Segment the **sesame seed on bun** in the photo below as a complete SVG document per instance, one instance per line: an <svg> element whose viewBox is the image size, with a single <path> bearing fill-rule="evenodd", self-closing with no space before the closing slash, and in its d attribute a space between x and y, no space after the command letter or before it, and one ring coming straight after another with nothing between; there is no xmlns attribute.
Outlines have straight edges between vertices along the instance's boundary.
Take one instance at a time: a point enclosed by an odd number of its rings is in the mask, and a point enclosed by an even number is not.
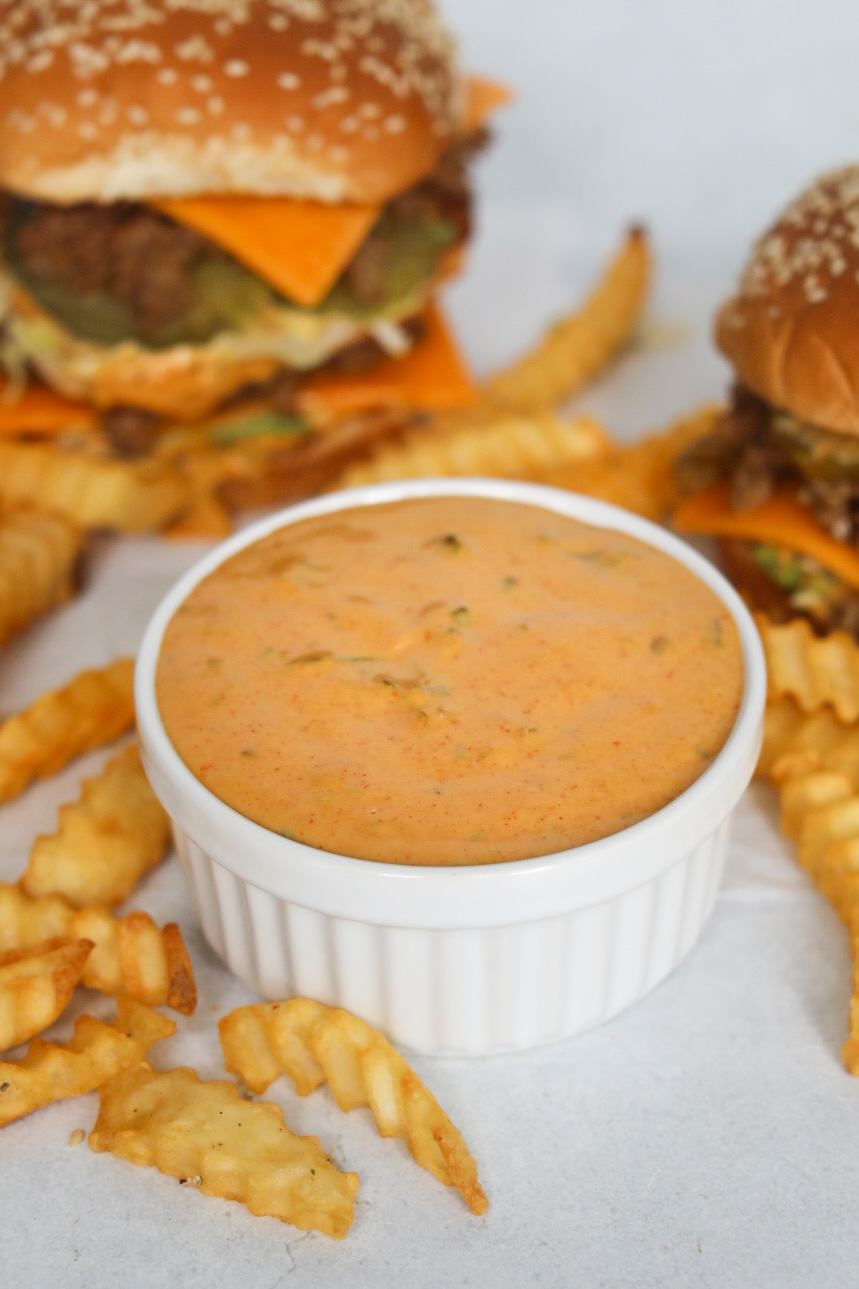
<svg viewBox="0 0 859 1289"><path fill-rule="evenodd" d="M835 431L859 434L859 166L851 166L821 178L797 197L758 242L735 295L721 308L716 321L716 343L735 369L739 382L770 404L789 412L798 420Z"/></svg>
<svg viewBox="0 0 859 1289"><path fill-rule="evenodd" d="M430 171L455 134L460 113L461 86L454 66L452 42L428 0L109 0L13 0L0 10L0 185L18 194L61 204L205 193L285 195L335 202L383 202Z"/></svg>

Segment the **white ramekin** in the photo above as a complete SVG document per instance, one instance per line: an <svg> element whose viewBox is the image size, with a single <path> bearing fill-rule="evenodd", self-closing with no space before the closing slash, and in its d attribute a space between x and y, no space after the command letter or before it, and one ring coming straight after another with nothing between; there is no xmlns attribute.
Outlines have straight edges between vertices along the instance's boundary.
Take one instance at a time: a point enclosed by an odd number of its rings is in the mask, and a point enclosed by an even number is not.
<svg viewBox="0 0 859 1289"><path fill-rule="evenodd" d="M147 628L138 658L135 687L139 730L147 773L173 824L176 846L206 937L234 973L266 998L305 995L347 1008L381 1028L394 1041L421 1053L474 1055L526 1049L574 1034L611 1017L655 987L694 946L712 909L726 849L729 815L751 778L760 746L766 670L756 628L738 596L713 566L669 532L613 506L560 490L497 480L461 479L399 482L351 490L291 507L256 523L214 549L181 578L161 603ZM744 693L736 724L723 749L696 783L666 807L623 832L572 850L532 859L481 866L417 867L365 861L324 852L273 834L222 803L194 777L174 749L159 718L153 679L167 621L198 582L234 553L283 526L320 513L430 495L475 495L534 505L630 535L674 557L712 589L733 615L741 638L745 669Z"/></svg>

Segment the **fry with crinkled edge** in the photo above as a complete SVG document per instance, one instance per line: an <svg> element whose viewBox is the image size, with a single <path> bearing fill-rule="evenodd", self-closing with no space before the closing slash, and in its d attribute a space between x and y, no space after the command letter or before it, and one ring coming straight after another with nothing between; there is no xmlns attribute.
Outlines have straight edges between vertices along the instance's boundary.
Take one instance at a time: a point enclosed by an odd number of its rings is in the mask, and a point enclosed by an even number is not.
<svg viewBox="0 0 859 1289"><path fill-rule="evenodd" d="M496 412L479 407L472 412L462 412L415 429L368 460L349 467L336 482L337 489L397 479L478 475L543 482L551 481L557 473L606 455L612 442L601 424L584 415L567 421L548 411L530 414Z"/></svg>
<svg viewBox="0 0 859 1289"><path fill-rule="evenodd" d="M82 974L86 960L93 947L88 939L57 938L49 940L27 949L11 950L0 955L0 1051L16 1046L44 1030L55 1021L67 1005Z"/></svg>
<svg viewBox="0 0 859 1289"><path fill-rule="evenodd" d="M84 782L80 800L60 807L58 832L36 838L20 885L27 895L61 894L77 908L96 903L114 905L125 900L141 876L162 859L169 841L169 822L143 771L137 746L132 744L110 760L101 774Z"/></svg>
<svg viewBox="0 0 859 1289"><path fill-rule="evenodd" d="M51 443L0 441L0 503L7 505L35 505L63 516L86 529L107 528L125 532L147 531L161 528L179 513L187 501L187 489L182 479L162 462L154 460L137 461L123 460L82 452L74 452Z"/></svg>
<svg viewBox="0 0 859 1289"><path fill-rule="evenodd" d="M756 773L778 786L792 776L825 768L843 768L846 759L859 755L859 743L855 731L838 720L831 708L824 708L809 714L804 714L793 699L781 698L769 702L765 709L763 742Z"/></svg>
<svg viewBox="0 0 859 1289"><path fill-rule="evenodd" d="M21 793L34 779L54 774L77 756L116 739L134 724L133 675L135 662L130 658L121 658L103 667L82 671L60 689L42 694L27 708L0 722L0 803Z"/></svg>
<svg viewBox="0 0 859 1289"><path fill-rule="evenodd" d="M805 715L791 699L781 699L767 710L760 772L779 790L781 830L795 843L798 861L847 925L853 969L853 991L848 1018L848 1038L841 1053L844 1064L850 1074L859 1075L859 727L845 727L828 708Z"/></svg>
<svg viewBox="0 0 859 1289"><path fill-rule="evenodd" d="M646 231L640 227L632 227L595 287L577 310L554 324L534 349L490 379L485 389L485 396L507 409L522 411L559 404L570 397L607 364L629 338L646 302L652 275L652 254Z"/></svg>
<svg viewBox="0 0 859 1289"><path fill-rule="evenodd" d="M609 454L563 470L547 482L624 507L653 520L664 520L674 507L677 499L674 466L679 455L692 442L709 432L721 409L708 405L656 432L630 444L617 444Z"/></svg>
<svg viewBox="0 0 859 1289"><path fill-rule="evenodd" d="M16 885L0 884L0 951L30 947L46 939L57 937L86 938L93 942L94 947L85 965L81 983L100 992L113 995L124 991L139 1002L153 1006L166 1005L185 1015L193 1014L196 1004L196 988L190 959L177 924L171 922L160 929L146 912L133 911L118 919L105 907L93 906L76 909L60 895L29 896Z"/></svg>
<svg viewBox="0 0 859 1289"><path fill-rule="evenodd" d="M117 1004L117 1017L113 1023L106 1023L85 1013L76 1020L72 1037L67 1043L53 1043L37 1038L31 1042L25 1055L17 1062L0 1062L0 1127L56 1101L75 1097L94 1090L122 1071L138 1065L154 1042L172 1035L176 1028L174 1022L127 996L121 996Z"/></svg>
<svg viewBox="0 0 859 1289"><path fill-rule="evenodd" d="M83 541L81 529L62 515L45 513L22 505L0 517L0 645L36 618L70 598L75 588Z"/></svg>
<svg viewBox="0 0 859 1289"><path fill-rule="evenodd" d="M400 1054L380 1032L348 1012L304 998L240 1007L218 1021L225 1066L254 1092L263 1092L282 1072L292 1077L299 1095L306 1095L326 1081L339 1107L346 1112L361 1105L370 1107L382 1136L402 1138L418 1163L445 1184L457 1187L472 1213L484 1214L489 1204L478 1180L477 1167L460 1132Z"/></svg>
<svg viewBox="0 0 859 1289"><path fill-rule="evenodd" d="M353 1198L360 1182L356 1174L340 1172L329 1160L315 1137L296 1137L285 1125L281 1109L271 1103L242 1100L237 1086L227 1081L201 1081L192 1069L180 1068L157 1074L146 1062L111 1079L100 1091L100 1113L88 1141L95 1152L108 1151L139 1166L151 1166L191 1184L207 1195L243 1202L254 1215L275 1217L301 1229L314 1229L338 1239L345 1235L353 1219Z"/></svg>
<svg viewBox="0 0 859 1289"><path fill-rule="evenodd" d="M791 696L807 714L829 704L839 719L848 724L859 720L859 645L847 632L837 631L822 637L815 636L809 624L803 619L795 619L783 624L774 624L762 615L756 615L756 621L763 643L767 665L770 698Z"/></svg>

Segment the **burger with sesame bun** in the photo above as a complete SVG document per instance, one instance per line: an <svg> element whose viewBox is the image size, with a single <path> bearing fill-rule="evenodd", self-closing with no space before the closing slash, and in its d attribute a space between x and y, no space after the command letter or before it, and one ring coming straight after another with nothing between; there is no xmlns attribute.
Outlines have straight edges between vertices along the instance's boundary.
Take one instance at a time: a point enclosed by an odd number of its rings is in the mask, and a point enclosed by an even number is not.
<svg viewBox="0 0 859 1289"><path fill-rule="evenodd" d="M823 177L799 195L757 243L736 292L718 312L715 327L716 344L733 366L736 382L729 407L710 435L694 444L679 462L679 482L686 495L674 518L680 530L717 536L726 569L753 604L777 620L802 614L822 633L843 627L859 639L859 165Z"/></svg>
<svg viewBox="0 0 859 1289"><path fill-rule="evenodd" d="M5 362L27 369L60 393L126 417L130 408L152 418L195 420L246 391L274 391L279 409L292 413L316 378L408 355L428 328L437 350L448 340L424 310L470 232L467 162L482 141L484 113L500 99L495 87L465 82L456 71L452 41L426 0L101 0L10 0L0 12L0 186L3 190L0 304ZM454 386L467 383L453 353L446 354Z"/></svg>

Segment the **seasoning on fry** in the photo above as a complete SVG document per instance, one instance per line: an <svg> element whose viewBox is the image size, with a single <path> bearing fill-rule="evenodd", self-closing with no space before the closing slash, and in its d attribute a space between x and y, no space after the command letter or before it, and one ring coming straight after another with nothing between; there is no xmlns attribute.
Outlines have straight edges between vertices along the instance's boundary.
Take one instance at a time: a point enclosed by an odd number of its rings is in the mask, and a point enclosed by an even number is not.
<svg viewBox="0 0 859 1289"><path fill-rule="evenodd" d="M0 1062L0 1127L56 1101L81 1095L97 1088L121 1071L136 1065L142 1060L153 1043L174 1033L175 1023L125 996L118 999L117 1016L113 1024L108 1024L89 1015L82 1015L76 1020L72 1038L65 1044L47 1042L37 1037L31 1042L25 1055L17 1062ZM78 1129L80 1136L69 1144L76 1145L85 1135Z"/></svg>
<svg viewBox="0 0 859 1289"><path fill-rule="evenodd" d="M193 1178L195 1188L205 1194L245 1203L254 1215L275 1217L302 1229L316 1229L337 1239L345 1235L353 1219L353 1200L360 1181L355 1173L341 1173L327 1158L315 1137L297 1137L286 1128L280 1108L270 1103L253 1103L242 1099L235 1084L225 1081L201 1081L192 1069L180 1068L158 1074L145 1062L121 1074L102 1087L99 1115L88 1142L95 1152L108 1151L139 1166L156 1166L160 1171L185 1181Z"/></svg>

